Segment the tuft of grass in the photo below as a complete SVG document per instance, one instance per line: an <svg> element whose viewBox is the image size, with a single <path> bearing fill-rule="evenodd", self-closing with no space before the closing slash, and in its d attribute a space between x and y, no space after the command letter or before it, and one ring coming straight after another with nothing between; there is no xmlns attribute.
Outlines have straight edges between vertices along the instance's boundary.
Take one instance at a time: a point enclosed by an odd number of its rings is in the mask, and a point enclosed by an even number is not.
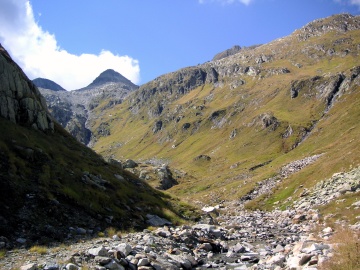
<svg viewBox="0 0 360 270"><path fill-rule="evenodd" d="M320 266L319 270L356 270L360 269L360 233L352 230L348 228L340 228L334 235L331 239L331 241L334 245L334 249L335 251L334 256Z"/></svg>
<svg viewBox="0 0 360 270"><path fill-rule="evenodd" d="M115 229L114 227L110 227L108 228L107 228L105 232L108 237L114 237L112 236L117 235L119 237L121 237L121 233L120 231Z"/></svg>
<svg viewBox="0 0 360 270"><path fill-rule="evenodd" d="M6 255L6 250L5 249L1 249L0 252L0 259L3 259Z"/></svg>
<svg viewBox="0 0 360 270"><path fill-rule="evenodd" d="M40 246L37 245L33 246L29 249L30 252L37 253L41 255L43 255L47 253L48 252L48 248L44 246Z"/></svg>

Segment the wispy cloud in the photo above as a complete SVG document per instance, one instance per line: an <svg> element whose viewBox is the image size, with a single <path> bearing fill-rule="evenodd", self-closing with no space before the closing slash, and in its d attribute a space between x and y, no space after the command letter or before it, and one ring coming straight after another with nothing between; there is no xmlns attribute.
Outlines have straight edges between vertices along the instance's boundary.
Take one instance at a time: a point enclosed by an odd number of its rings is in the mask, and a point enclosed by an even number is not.
<svg viewBox="0 0 360 270"><path fill-rule="evenodd" d="M113 53L107 50L103 50L98 54L87 54L75 55L58 46L55 35L43 30L39 24L35 21L32 7L29 0L0 0L0 43L7 49L14 59L22 68L27 75L31 78L42 77L50 79L58 83L68 90L78 89L87 85L97 76L103 71L110 68L117 71L135 83L139 83L140 75L140 69L138 61L128 56L121 56Z"/></svg>
<svg viewBox="0 0 360 270"><path fill-rule="evenodd" d="M359 7L360 9L360 0L333 0L334 2L344 5L355 5Z"/></svg>
<svg viewBox="0 0 360 270"><path fill-rule="evenodd" d="M209 2L217 2L223 4L232 4L238 2L239 2L245 5L249 5L250 3L254 1L255 0L199 0L199 3L202 4Z"/></svg>

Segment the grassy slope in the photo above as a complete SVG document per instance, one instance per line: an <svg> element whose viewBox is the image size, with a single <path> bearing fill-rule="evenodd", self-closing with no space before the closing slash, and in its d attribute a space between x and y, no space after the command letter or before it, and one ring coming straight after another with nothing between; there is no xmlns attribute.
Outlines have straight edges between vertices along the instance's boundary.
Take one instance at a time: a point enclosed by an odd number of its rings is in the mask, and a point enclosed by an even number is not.
<svg viewBox="0 0 360 270"><path fill-rule="evenodd" d="M146 226L144 220L146 213L157 214L180 223L183 217L191 215L192 209L167 195L154 190L136 177L114 165L110 165L92 150L82 145L60 127L56 125L56 131L52 134L47 134L19 126L0 118L0 129L5 132L0 132L0 178L1 182L0 199L2 207L0 215L6 218L9 222L6 227L0 226L1 235L10 235L17 231L17 227L27 223L26 231L31 229L30 224L36 225L36 229L40 230L50 224L56 227L62 224L68 224L67 226L80 226L83 221L83 226L88 227L90 221L82 217L90 216L99 220L105 226L110 226L101 217L114 216L112 225L123 229ZM98 176L109 182L104 185L105 189L83 183L82 178L85 172ZM122 181L116 179L115 175L121 175L126 179ZM24 210L30 201L36 208L30 206L28 210ZM33 194L36 199L29 199L29 194ZM30 211L31 215L24 215L25 211Z"/></svg>
<svg viewBox="0 0 360 270"><path fill-rule="evenodd" d="M109 111L110 117L104 117L97 122L111 122L111 136L100 138L93 149L105 156L113 155L117 158L129 157L136 159L145 159L155 157L170 161L171 166L187 172L189 177L180 180L180 185L174 187L168 191L189 201L200 200L206 203L227 199L239 198L251 189L257 182L277 174L281 166L295 160L316 154L325 153L321 159L285 180L265 204L259 201L256 207L266 207L279 200L284 201L291 196L300 184L310 188L316 181L326 178L339 171L347 170L360 164L360 149L358 145L359 124L359 85L355 86L338 100L328 113L324 115L325 101L317 96L316 87L330 80L330 76L342 72L349 75L349 70L360 63L356 45L360 43L360 31L356 30L345 34L330 32L320 37L313 37L306 41L299 41L293 36L256 48L256 54L266 54L276 50L279 54L273 62L263 64L263 79L246 76L241 77L247 83L232 90L229 86L230 78L224 78L222 87L215 88L211 85L200 86L172 102L159 119L164 121L164 129L154 135L151 130L156 120L149 118L146 110L154 104L152 99L134 116L129 110L129 104L125 102ZM290 99L290 85L295 80L306 80L318 75L323 77L318 82L294 99ZM262 127L259 116L265 113L272 114L281 124L275 129ZM227 122L220 128L211 128L216 125L209 119L213 112L226 109ZM315 49L316 44L322 44L326 50L333 47L337 52L350 47L352 52L345 57L337 55L330 56ZM266 77L266 68L287 67L291 73ZM317 122L310 136L293 151L291 146L301 138L304 128L308 129ZM180 114L185 117L178 122L168 120L165 116L181 106ZM335 39L348 38L350 35L353 40L345 46L333 45ZM200 154L208 155L212 158L210 162L193 160ZM294 134L285 140L282 136L290 124ZM255 170L248 170L252 167L271 160L270 163ZM199 120L201 125L194 134L190 131ZM237 129L237 136L230 141L229 136L233 129ZM191 123L191 128L185 131L181 128L184 123ZM301 49L307 49L312 57L305 56ZM292 63L301 63L302 68L295 67ZM198 109L200 105L206 105L203 110ZM236 163L235 169L229 168ZM155 98L162 98L160 93Z"/></svg>

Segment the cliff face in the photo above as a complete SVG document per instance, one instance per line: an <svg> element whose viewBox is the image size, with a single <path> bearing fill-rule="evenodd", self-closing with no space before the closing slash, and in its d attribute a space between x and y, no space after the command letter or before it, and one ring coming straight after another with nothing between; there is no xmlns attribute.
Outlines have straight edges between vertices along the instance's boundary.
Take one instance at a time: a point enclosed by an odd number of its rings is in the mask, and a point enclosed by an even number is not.
<svg viewBox="0 0 360 270"><path fill-rule="evenodd" d="M43 131L54 131L54 124L52 119L47 110L46 103L36 86L28 79L21 69L11 58L5 49L0 44L0 86L1 84L0 93L0 116L1 116L15 123L27 126Z"/></svg>

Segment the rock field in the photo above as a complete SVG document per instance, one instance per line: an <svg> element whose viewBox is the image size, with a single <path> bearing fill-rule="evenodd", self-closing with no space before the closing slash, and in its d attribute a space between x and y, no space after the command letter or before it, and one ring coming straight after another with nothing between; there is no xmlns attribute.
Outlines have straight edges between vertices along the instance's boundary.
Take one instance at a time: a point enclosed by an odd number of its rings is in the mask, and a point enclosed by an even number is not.
<svg viewBox="0 0 360 270"><path fill-rule="evenodd" d="M9 250L0 262L1 269L38 270L36 269L54 270L65 269L69 270L84 269L95 269L99 270L114 269L137 269L141 270L154 269L205 269L209 268L242 270L243 269L316 269L323 262L333 255L333 245L327 242L335 229L326 225L318 211L313 206L325 204L348 192L360 192L360 167L347 173L338 173L316 185L312 190L307 190L292 206L285 210L276 209L270 212L245 210L242 201L225 202L221 205L203 207L204 216L201 222L196 224L177 226L166 225L141 232L117 234L107 238L101 237L82 237L75 235L73 241L48 248L40 254L23 248ZM360 221L350 227L355 230L360 230ZM6 246L6 239L1 238L0 246ZM356 208L360 207L359 200L350 207Z"/></svg>

